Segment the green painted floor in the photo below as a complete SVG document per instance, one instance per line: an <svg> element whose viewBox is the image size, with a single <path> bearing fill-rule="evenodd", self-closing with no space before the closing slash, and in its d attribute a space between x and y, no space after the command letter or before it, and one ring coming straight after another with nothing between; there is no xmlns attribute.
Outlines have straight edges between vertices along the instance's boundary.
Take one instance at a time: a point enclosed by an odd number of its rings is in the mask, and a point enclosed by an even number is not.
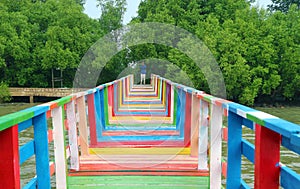
<svg viewBox="0 0 300 189"><path fill-rule="evenodd" d="M201 189L209 189L209 177L184 176L69 176L68 179L68 188L71 189L118 189L147 189L151 188L160 189L168 188L181 189L190 189L194 188Z"/></svg>

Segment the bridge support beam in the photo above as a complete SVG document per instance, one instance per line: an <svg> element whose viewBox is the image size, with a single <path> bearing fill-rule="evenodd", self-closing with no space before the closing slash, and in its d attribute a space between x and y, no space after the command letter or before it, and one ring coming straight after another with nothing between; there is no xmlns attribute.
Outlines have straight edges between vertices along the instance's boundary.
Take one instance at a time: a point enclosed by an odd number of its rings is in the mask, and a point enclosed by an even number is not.
<svg viewBox="0 0 300 189"><path fill-rule="evenodd" d="M29 101L30 103L34 103L34 96L29 96Z"/></svg>

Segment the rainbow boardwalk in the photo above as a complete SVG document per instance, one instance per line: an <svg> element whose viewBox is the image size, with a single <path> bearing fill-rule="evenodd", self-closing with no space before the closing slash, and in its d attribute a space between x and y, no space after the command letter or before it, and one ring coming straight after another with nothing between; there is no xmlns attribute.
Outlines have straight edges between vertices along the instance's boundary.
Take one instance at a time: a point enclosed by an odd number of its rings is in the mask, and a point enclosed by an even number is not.
<svg viewBox="0 0 300 189"><path fill-rule="evenodd" d="M44 189L54 187L61 189L92 188L211 188L218 189L223 187L231 189L250 188L242 178L241 167L241 157L245 157L254 164L255 178L254 188L297 188L300 184L300 176L291 169L280 163L280 147L283 146L296 153L300 154L300 130L299 126L276 117L239 104L215 97L198 90L181 85L156 75L152 74L150 85L135 85L131 75L86 91L73 94L51 102L8 115L0 117L0 188L23 188L27 189L36 188ZM21 186L20 170L23 163L35 155L36 176ZM25 144L19 146L19 132L27 132L32 127L34 131L34 138ZM255 140L254 145L242 137L242 126L246 126L255 132ZM222 152L222 143L227 144L227 153ZM49 159L51 153L55 154L53 160Z"/></svg>

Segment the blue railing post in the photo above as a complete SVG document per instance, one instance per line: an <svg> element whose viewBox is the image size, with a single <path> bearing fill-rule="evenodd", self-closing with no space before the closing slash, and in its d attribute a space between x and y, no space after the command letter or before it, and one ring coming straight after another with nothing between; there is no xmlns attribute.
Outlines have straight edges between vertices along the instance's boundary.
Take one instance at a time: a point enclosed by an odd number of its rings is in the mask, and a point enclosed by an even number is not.
<svg viewBox="0 0 300 189"><path fill-rule="evenodd" d="M242 132L242 122L243 118L236 114L230 111L229 110L228 121L228 158L227 163L228 161L227 174L227 180L226 184L227 188L234 189L238 189L240 188L241 178L241 156L242 148L241 150Z"/></svg>
<svg viewBox="0 0 300 189"><path fill-rule="evenodd" d="M44 189L51 188L50 177L49 158L48 141L47 130L47 126L46 113L43 113L33 118L34 132L35 149L36 163L37 184L37 188L42 188Z"/></svg>
<svg viewBox="0 0 300 189"><path fill-rule="evenodd" d="M102 132L103 126L102 128L102 123L101 119L102 121L101 108L101 104L100 91L98 87L95 93L94 92L95 98L94 96L95 100L95 108L96 120L96 124L97 138L99 138L102 136Z"/></svg>

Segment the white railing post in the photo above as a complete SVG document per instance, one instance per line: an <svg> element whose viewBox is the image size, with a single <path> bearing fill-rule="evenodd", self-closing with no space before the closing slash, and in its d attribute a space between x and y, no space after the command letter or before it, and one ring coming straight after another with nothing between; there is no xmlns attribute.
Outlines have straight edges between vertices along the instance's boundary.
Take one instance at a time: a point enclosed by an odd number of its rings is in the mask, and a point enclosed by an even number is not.
<svg viewBox="0 0 300 189"><path fill-rule="evenodd" d="M208 122L209 116L209 106L208 102L201 100L200 101L200 115L199 120L200 118L199 125L199 135L198 142L199 140L198 161L198 169L201 170L208 170L207 156L208 146L208 132L209 120Z"/></svg>
<svg viewBox="0 0 300 189"><path fill-rule="evenodd" d="M66 153L64 133L64 126L63 121L64 123L63 116L62 107L60 106L52 110L53 131L54 147L55 160L56 180L56 188L62 189L66 189L67 188L66 175Z"/></svg>
<svg viewBox="0 0 300 189"><path fill-rule="evenodd" d="M211 103L210 124L210 188L215 189L219 189L221 188L222 168L222 131L223 112L222 106L219 106L215 104Z"/></svg>
<svg viewBox="0 0 300 189"><path fill-rule="evenodd" d="M69 127L68 134L69 138L70 154L70 169L78 171L79 169L79 160L78 145L77 128L77 124L75 110L75 105L74 101L72 101L67 104L67 112L66 110L67 115L67 119Z"/></svg>

